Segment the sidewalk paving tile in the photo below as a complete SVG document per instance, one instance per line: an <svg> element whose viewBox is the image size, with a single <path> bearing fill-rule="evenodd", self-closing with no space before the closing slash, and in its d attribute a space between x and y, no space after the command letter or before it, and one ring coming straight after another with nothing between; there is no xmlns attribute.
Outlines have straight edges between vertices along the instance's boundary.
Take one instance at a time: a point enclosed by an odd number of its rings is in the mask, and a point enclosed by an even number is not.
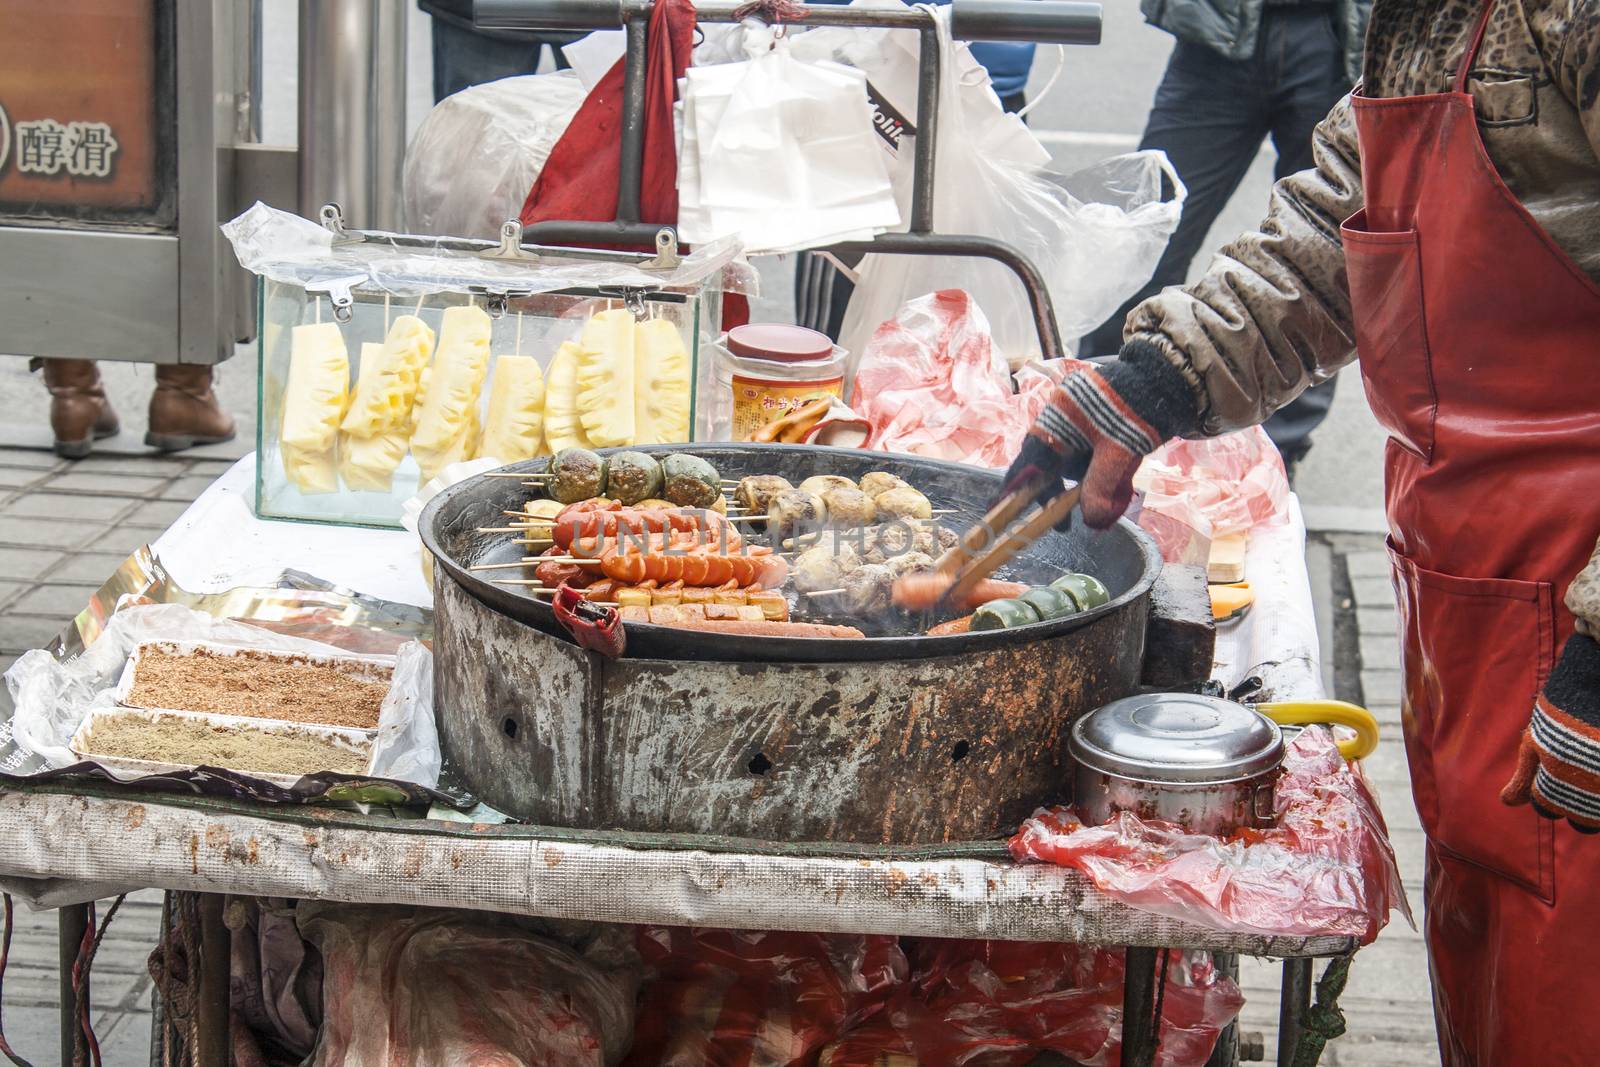
<svg viewBox="0 0 1600 1067"><path fill-rule="evenodd" d="M142 546L156 540L159 534L157 529L119 524L108 530L100 530L77 542L81 549L116 554L122 559Z"/></svg>
<svg viewBox="0 0 1600 1067"><path fill-rule="evenodd" d="M28 486L40 480L49 476L49 471L35 468L9 467L0 467L0 488L14 489Z"/></svg>
<svg viewBox="0 0 1600 1067"><path fill-rule="evenodd" d="M103 584L126 558L126 554L86 552L76 554L48 574L48 582L91 586L97 588Z"/></svg>
<svg viewBox="0 0 1600 1067"><path fill-rule="evenodd" d="M1391 573L1391 565L1388 553L1381 551L1356 551L1348 553L1345 557L1347 573L1352 580L1359 578L1381 578L1387 583Z"/></svg>
<svg viewBox="0 0 1600 1067"><path fill-rule="evenodd" d="M1398 635L1398 614L1393 605L1383 607L1361 607L1356 610L1358 632L1364 636L1369 634L1391 636Z"/></svg>
<svg viewBox="0 0 1600 1067"><path fill-rule="evenodd" d="M1387 578L1368 577L1366 578L1352 578L1351 583L1353 596L1357 605L1363 607L1377 607L1394 605L1394 593L1392 585Z"/></svg>
<svg viewBox="0 0 1600 1067"><path fill-rule="evenodd" d="M203 475L190 475L178 479L161 490L160 496L166 500L179 500L190 503L201 494L216 478Z"/></svg>
<svg viewBox="0 0 1600 1067"><path fill-rule="evenodd" d="M0 466L13 467L23 467L44 470L48 470L64 465L63 461L52 453L40 450L11 448L0 448Z"/></svg>
<svg viewBox="0 0 1600 1067"><path fill-rule="evenodd" d="M63 628L64 620L50 616L25 615L7 611L0 614L0 653L17 654L41 646L56 636Z"/></svg>
<svg viewBox="0 0 1600 1067"><path fill-rule="evenodd" d="M0 607L4 607L9 601L13 599L18 592L25 588L24 583L14 582L0 581Z"/></svg>
<svg viewBox="0 0 1600 1067"><path fill-rule="evenodd" d="M190 464L181 458L158 456L112 456L92 455L73 464L72 470L85 473L148 476L165 480L186 472Z"/></svg>
<svg viewBox="0 0 1600 1067"><path fill-rule="evenodd" d="M190 506L190 501L160 500L152 500L139 505L121 521L132 525L149 526L164 530L179 518Z"/></svg>
<svg viewBox="0 0 1600 1067"><path fill-rule="evenodd" d="M72 535L78 530L73 524L57 520L48 520L0 515L0 545L17 545L36 548L59 548L73 543Z"/></svg>
<svg viewBox="0 0 1600 1067"><path fill-rule="evenodd" d="M35 587L9 606L14 610L30 614L60 616L63 625L85 607L91 591L86 586L49 584Z"/></svg>
<svg viewBox="0 0 1600 1067"><path fill-rule="evenodd" d="M111 495L103 496L86 496L36 492L20 496L4 508L4 514L14 516L53 519L84 519L107 520L114 518L130 508L132 501L125 497Z"/></svg>
<svg viewBox="0 0 1600 1067"><path fill-rule="evenodd" d="M1395 637L1382 635L1364 635L1358 640L1363 671L1400 671L1400 646Z"/></svg>
<svg viewBox="0 0 1600 1067"><path fill-rule="evenodd" d="M60 562L65 557L59 552L40 549L9 547L0 547L0 579L33 579L41 575L50 567Z"/></svg>
<svg viewBox="0 0 1600 1067"><path fill-rule="evenodd" d="M160 477L106 474L90 472L70 471L50 479L49 486L52 490L69 490L88 493L105 493L127 496L141 496L163 487L167 479Z"/></svg>

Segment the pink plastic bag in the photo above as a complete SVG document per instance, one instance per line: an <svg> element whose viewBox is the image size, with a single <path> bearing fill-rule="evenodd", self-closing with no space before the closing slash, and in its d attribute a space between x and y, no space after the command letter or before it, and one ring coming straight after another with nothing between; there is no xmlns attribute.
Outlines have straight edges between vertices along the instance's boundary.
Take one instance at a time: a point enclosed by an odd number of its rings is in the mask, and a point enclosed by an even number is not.
<svg viewBox="0 0 1600 1067"><path fill-rule="evenodd" d="M980 1063L987 1067L1021 1067L1045 1052L1056 1052L1088 1067L1115 1067L1120 1057L1124 965L1122 953L1089 945L927 939L906 942L913 969L912 982L897 990L885 1009L839 1039L820 1058L830 1067L878 1067L886 1053L910 1057L921 1067L952 1067ZM1234 982L1216 973L1207 953L1173 953L1168 963L1157 1064L1167 1067L1203 1067L1222 1029L1237 1015L1245 1000Z"/></svg>
<svg viewBox="0 0 1600 1067"><path fill-rule="evenodd" d="M747 931L677 927L640 927L637 948L652 973L641 1000L633 1049L625 1067L813 1067L822 1048L845 1030L880 1010L890 994L906 982L907 965L897 938L886 936Z"/></svg>
<svg viewBox="0 0 1600 1067"><path fill-rule="evenodd" d="M508 921L439 909L314 904L297 909L301 934L321 951L323 971L323 1021L310 1067L460 1067L540 1067L556 1063L578 1067L603 1067L619 1062L632 1036L637 967L628 945L591 946L587 956Z"/></svg>
<svg viewBox="0 0 1600 1067"><path fill-rule="evenodd" d="M1287 521L1290 489L1280 454L1260 426L1213 438L1171 440L1145 459L1134 479L1134 486L1145 495L1138 523L1154 537L1165 561L1205 565L1213 539Z"/></svg>
<svg viewBox="0 0 1600 1067"><path fill-rule="evenodd" d="M896 317L880 324L862 353L851 395L851 408L872 426L872 449L916 454L988 467L1008 466L1043 400L1013 392L1008 366L992 346L989 323L970 295L961 290L942 290L907 302Z"/></svg>
<svg viewBox="0 0 1600 1067"><path fill-rule="evenodd" d="M1370 944L1395 908L1413 921L1380 810L1359 767L1345 763L1327 729L1311 726L1290 742L1276 792L1277 825L1265 831L1248 831L1228 840L1186 832L1172 823L1142 820L1126 811L1102 826L1086 827L1066 808L1040 809L1009 843L1015 859L1048 862L1083 870L1099 888L1132 906L1227 932L1350 936Z"/></svg>

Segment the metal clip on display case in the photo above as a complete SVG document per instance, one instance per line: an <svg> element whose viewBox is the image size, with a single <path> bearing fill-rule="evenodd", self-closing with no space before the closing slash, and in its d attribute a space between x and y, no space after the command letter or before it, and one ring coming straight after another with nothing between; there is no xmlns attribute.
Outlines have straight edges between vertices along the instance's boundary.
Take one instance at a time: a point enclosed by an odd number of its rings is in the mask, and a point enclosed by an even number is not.
<svg viewBox="0 0 1600 1067"><path fill-rule="evenodd" d="M851 257L872 253L983 258L999 262L1016 275L1028 294L1044 359L1053 359L1065 354L1048 289L1036 265L1006 242L978 235L951 235L932 232L941 57L934 14L924 9L785 4L786 17L802 25L914 30L919 34L919 73L909 231L882 234L870 241L843 242L826 250ZM556 244L650 244L657 226L639 221L643 151L647 28L654 0L474 0L474 22L479 28L577 32L623 27L626 34L622 136L616 218L611 222L546 221L528 228L529 239ZM1102 4L1053 0L953 0L949 19L955 39L1093 45L1101 40ZM695 4L699 23L733 23L762 16L762 5L715 0Z"/></svg>

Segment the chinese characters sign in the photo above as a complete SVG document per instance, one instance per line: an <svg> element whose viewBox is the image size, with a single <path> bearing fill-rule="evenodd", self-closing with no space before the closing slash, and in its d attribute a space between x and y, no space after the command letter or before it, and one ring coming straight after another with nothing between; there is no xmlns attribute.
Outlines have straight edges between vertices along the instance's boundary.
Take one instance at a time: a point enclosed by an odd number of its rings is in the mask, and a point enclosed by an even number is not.
<svg viewBox="0 0 1600 1067"><path fill-rule="evenodd" d="M64 125L51 118L28 122L19 122L16 127L16 168L21 173L53 176L62 173L82 177L108 177L112 171L112 159L118 145L109 126L102 122L74 122Z"/></svg>
<svg viewBox="0 0 1600 1067"><path fill-rule="evenodd" d="M5 0L0 5L0 215L33 219L111 220L171 224L171 190L176 138L173 126L173 60L170 37L172 9L168 0Z"/></svg>

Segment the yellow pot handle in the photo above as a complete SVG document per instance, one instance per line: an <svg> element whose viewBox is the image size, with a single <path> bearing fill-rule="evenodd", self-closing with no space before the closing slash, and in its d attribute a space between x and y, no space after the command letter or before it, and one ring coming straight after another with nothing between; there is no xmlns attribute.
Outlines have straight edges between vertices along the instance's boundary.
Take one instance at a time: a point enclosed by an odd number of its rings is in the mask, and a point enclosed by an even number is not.
<svg viewBox="0 0 1600 1067"><path fill-rule="evenodd" d="M1346 702L1331 700L1262 703L1253 705L1256 710L1266 715L1280 725L1334 724L1348 727L1356 731L1356 738L1339 740L1338 744L1341 753L1347 761L1361 759L1371 754L1379 740L1379 726L1375 718L1367 709Z"/></svg>

